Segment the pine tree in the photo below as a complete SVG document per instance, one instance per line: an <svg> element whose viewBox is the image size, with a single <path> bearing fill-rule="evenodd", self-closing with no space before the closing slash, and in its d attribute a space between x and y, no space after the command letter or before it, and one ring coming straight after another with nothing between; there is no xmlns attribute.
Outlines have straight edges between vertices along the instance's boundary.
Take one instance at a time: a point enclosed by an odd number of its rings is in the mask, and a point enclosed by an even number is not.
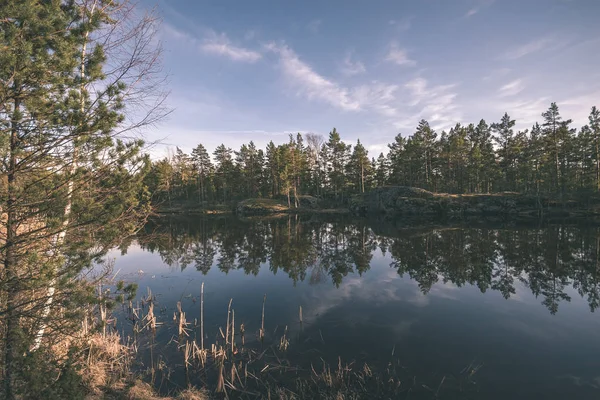
<svg viewBox="0 0 600 400"><path fill-rule="evenodd" d="M232 150L221 143L215 150L213 154L215 161L215 177L217 189L221 192L221 197L224 203L227 201L228 195L230 198L229 187L228 183L233 176L234 170L232 155Z"/></svg>
<svg viewBox="0 0 600 400"><path fill-rule="evenodd" d="M279 175L280 163L280 155L278 150L273 141L270 141L267 147L266 152L266 164L268 180L270 184L270 194L272 198L280 194L280 179Z"/></svg>
<svg viewBox="0 0 600 400"><path fill-rule="evenodd" d="M124 8L112 1L76 2L20 0L3 2L0 6L0 14L11 18L0 18L0 81L4 82L0 94L0 134L4 159L1 173L8 178L0 207L5 215L6 239L1 245L3 295L0 301L0 313L3 319L3 342L4 399L17 398L16 387L26 391L29 387L19 385L20 373L25 371L23 354L36 352L56 330L73 328L84 303L90 301L88 286L77 279L81 271L124 237L138 229L148 212L142 181L149 165L149 158L140 153L142 141L123 139L123 132L144 126L163 116L159 86L151 91L157 71L153 19L144 17L140 22L121 20ZM131 100L136 101L138 121L131 112ZM39 394L24 393L24 397L39 398ZM121 46L130 46L131 51L124 53Z"/></svg>
<svg viewBox="0 0 600 400"><path fill-rule="evenodd" d="M334 193L334 197L337 198L339 194L343 194L346 183L346 176L345 171L349 156L350 148L352 146L347 145L342 141L338 132L333 128L329 135L329 139L325 146L327 149L327 159L329 181Z"/></svg>
<svg viewBox="0 0 600 400"><path fill-rule="evenodd" d="M191 158L197 173L198 193L199 199L199 203L203 204L206 200L206 182L208 178L212 171L213 167L210 157L206 149L202 144L198 144L192 152Z"/></svg>
<svg viewBox="0 0 600 400"><path fill-rule="evenodd" d="M495 134L494 139L498 146L497 154L498 154L500 170L503 171L503 181L501 186L502 190L507 190L512 189L511 186L514 181L514 169L515 155L513 152L513 147L514 133L513 128L516 122L509 117L508 113L505 113L501 119L501 121L492 125L492 129Z"/></svg>
<svg viewBox="0 0 600 400"><path fill-rule="evenodd" d="M402 185L409 185L406 173L406 169L404 164L406 160L404 159L406 144L407 140L400 134L395 136L394 142L388 145L389 150L387 163L389 166L389 181L391 184Z"/></svg>
<svg viewBox="0 0 600 400"><path fill-rule="evenodd" d="M552 155L552 169L550 174L552 183L552 189L557 192L564 192L566 183L565 174L565 169L567 162L567 154L566 150L569 144L572 133L569 128L569 124L573 121L569 120L563 121L556 103L552 103L546 112L542 113L544 120L542 132L545 142L545 147L547 152Z"/></svg>
<svg viewBox="0 0 600 400"><path fill-rule="evenodd" d="M388 174L389 168L388 161L382 152L378 157L376 162L375 173L375 180L376 186L380 187L386 185L388 180Z"/></svg>
<svg viewBox="0 0 600 400"><path fill-rule="evenodd" d="M589 126L591 137L593 141L594 149L593 147L596 170L596 190L600 192L600 110L594 106L591 110L589 117Z"/></svg>
<svg viewBox="0 0 600 400"><path fill-rule="evenodd" d="M353 182L357 188L357 192L361 193L365 193L365 182L369 183L372 173L371 164L368 157L368 152L358 139L357 143L354 147L354 150L350 158L349 167L349 173Z"/></svg>

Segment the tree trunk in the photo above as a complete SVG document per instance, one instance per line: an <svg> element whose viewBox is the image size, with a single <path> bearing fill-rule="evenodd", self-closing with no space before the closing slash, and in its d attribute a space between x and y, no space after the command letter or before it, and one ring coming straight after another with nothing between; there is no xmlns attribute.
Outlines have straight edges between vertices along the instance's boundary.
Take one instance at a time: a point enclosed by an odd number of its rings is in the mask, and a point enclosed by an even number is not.
<svg viewBox="0 0 600 400"><path fill-rule="evenodd" d="M361 192L364 193L364 166L361 162Z"/></svg>
<svg viewBox="0 0 600 400"><path fill-rule="evenodd" d="M295 208L298 208L299 206L299 202L297 193L297 189L295 185L294 188L294 200Z"/></svg>
<svg viewBox="0 0 600 400"><path fill-rule="evenodd" d="M204 182L204 176L202 173L201 178L201 185L202 199L203 205L205 201L206 203L206 190Z"/></svg>
<svg viewBox="0 0 600 400"><path fill-rule="evenodd" d="M6 400L15 400L14 385L15 373L18 368L16 364L19 336L19 317L16 309L18 291L18 277L15 249L17 233L17 213L15 209L16 201L16 155L18 144L18 123L20 104L20 100L15 98L11 129L9 168L7 172L7 216L4 270L7 284L6 325L6 333L4 351L4 388ZM15 87L19 86L15 82Z"/></svg>
<svg viewBox="0 0 600 400"><path fill-rule="evenodd" d="M598 147L598 137L596 137L596 190L600 191L600 153Z"/></svg>
<svg viewBox="0 0 600 400"><path fill-rule="evenodd" d="M73 147L72 161L67 172L69 180L67 186L67 195L65 207L63 213L63 218L62 229L57 235L54 240L54 249L51 251L57 255L61 246L64 242L72 208L72 198L74 187L73 174L76 170L77 166L77 148L74 140ZM49 316L54 298L56 281L56 277L52 276L48 290L47 297L42 313L41 325L35 337L34 343L30 350L35 351L40 347L47 324L46 320ZM85 64L86 60L89 31L84 33L84 39L81 50L80 75L81 80L80 93L80 112L82 117L85 112ZM97 3L95 0L90 8L90 14L94 13ZM82 20L84 20L87 10L84 5L82 8Z"/></svg>

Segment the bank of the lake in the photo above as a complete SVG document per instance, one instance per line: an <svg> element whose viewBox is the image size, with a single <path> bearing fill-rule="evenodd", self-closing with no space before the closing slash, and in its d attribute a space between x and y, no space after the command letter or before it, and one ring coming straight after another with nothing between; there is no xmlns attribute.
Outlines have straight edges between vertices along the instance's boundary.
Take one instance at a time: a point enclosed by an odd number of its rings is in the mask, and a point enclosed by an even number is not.
<svg viewBox="0 0 600 400"><path fill-rule="evenodd" d="M252 216L265 216L281 214L317 214L321 215L334 214L347 214L351 211L342 205L346 202L328 201L323 201L315 197L306 195L298 196L297 202L291 198L289 205L286 198L251 198L226 204L204 204L180 202L169 205L165 204L156 205L156 213L162 215L225 215Z"/></svg>
<svg viewBox="0 0 600 400"><path fill-rule="evenodd" d="M490 194L460 194L436 193L414 187L386 186L374 189L369 192L338 200L324 199L306 195L298 196L297 200L281 198L252 198L226 204L175 203L170 205L162 204L156 207L157 213L163 215L214 215L265 216L283 214L301 214L316 215L349 214L359 217L378 215L388 217L417 218L423 220L454 220L478 218L512 220L516 221L545 219L600 218L600 196L593 194L572 194L560 196L545 194L533 194L510 192Z"/></svg>
<svg viewBox="0 0 600 400"><path fill-rule="evenodd" d="M398 216L432 218L461 219L473 217L494 218L501 218L507 220L535 220L543 218L577 218L600 217L600 195L565 195L561 196L544 194L526 194L511 192L507 192L491 194L460 194L434 193L423 189L399 186L387 186L374 189L367 193L353 196L350 201L349 208L353 214L362 216L376 214L394 217Z"/></svg>

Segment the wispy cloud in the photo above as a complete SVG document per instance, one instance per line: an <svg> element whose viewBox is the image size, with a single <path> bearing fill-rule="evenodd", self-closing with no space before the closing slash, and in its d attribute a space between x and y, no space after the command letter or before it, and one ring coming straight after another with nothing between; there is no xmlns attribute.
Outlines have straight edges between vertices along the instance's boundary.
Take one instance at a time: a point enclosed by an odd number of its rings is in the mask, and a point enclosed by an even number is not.
<svg viewBox="0 0 600 400"><path fill-rule="evenodd" d="M203 41L200 47L205 53L207 53L226 57L234 61L241 62L254 63L263 57L259 52L242 47L234 45L225 33L218 34L212 31Z"/></svg>
<svg viewBox="0 0 600 400"><path fill-rule="evenodd" d="M541 121L541 113L549 107L551 99L547 97L540 97L536 99L521 99L519 98L501 103L496 107L499 112L508 112L512 118L516 120L518 129L522 129L530 127L536 122Z"/></svg>
<svg viewBox="0 0 600 400"><path fill-rule="evenodd" d="M330 104L335 107L343 110L352 111L360 109L360 104L351 97L347 89L324 77L319 74L309 65L301 60L298 56L292 49L285 45L279 45L273 42L264 46L268 50L279 54L279 63L282 72L290 84L296 88L298 94L310 99L316 99Z"/></svg>
<svg viewBox="0 0 600 400"><path fill-rule="evenodd" d="M480 12L483 8L491 6L494 2L496 0L479 0L477 5L468 10L466 14L464 16L465 18L469 18Z"/></svg>
<svg viewBox="0 0 600 400"><path fill-rule="evenodd" d="M524 85L522 80L521 79L517 79L515 80L510 82L500 87L499 92L499 96L504 97L513 96L519 93L524 89Z"/></svg>
<svg viewBox="0 0 600 400"><path fill-rule="evenodd" d="M362 62L358 61L352 61L352 53L348 52L345 57L341 69L342 73L347 76L351 76L361 74L366 72L366 68Z"/></svg>
<svg viewBox="0 0 600 400"><path fill-rule="evenodd" d="M412 25L413 16L406 16L408 17L403 17L399 19L393 19L388 21L389 25L393 26L399 30L402 31L406 31L410 29Z"/></svg>
<svg viewBox="0 0 600 400"><path fill-rule="evenodd" d="M376 81L374 81L367 84L361 85L355 88L352 92L353 97L363 109L369 109L374 111L380 115L387 117L393 117L397 115L398 111L395 105L397 103L395 94L399 88L398 85L392 84L387 84Z"/></svg>
<svg viewBox="0 0 600 400"><path fill-rule="evenodd" d="M492 70L486 75L482 78L483 81L487 81L505 76L511 72L512 70L509 68L497 68L499 69L494 69Z"/></svg>
<svg viewBox="0 0 600 400"><path fill-rule="evenodd" d="M513 48L507 51L504 58L511 60L515 60L524 57L528 55L542 50L546 48L552 44L553 40L549 37L542 37Z"/></svg>
<svg viewBox="0 0 600 400"><path fill-rule="evenodd" d="M456 100L457 96L456 90L457 84L431 86L425 78L416 78L405 84L405 88L408 89L411 94L410 106L420 109L413 115L410 118L413 124L420 119L427 119L430 123L433 129L445 129L462 120L462 115L459 110Z"/></svg>
<svg viewBox="0 0 600 400"><path fill-rule="evenodd" d="M402 66L412 66L417 65L415 61L409 58L406 50L399 48L397 43L393 42L390 46L389 52L386 57L386 61L389 61Z"/></svg>
<svg viewBox="0 0 600 400"><path fill-rule="evenodd" d="M311 33L316 34L318 33L322 24L322 20L318 19L314 19L307 24L307 28Z"/></svg>
<svg viewBox="0 0 600 400"><path fill-rule="evenodd" d="M470 9L465 15L466 18L468 18L478 13L479 12L479 8L477 7Z"/></svg>

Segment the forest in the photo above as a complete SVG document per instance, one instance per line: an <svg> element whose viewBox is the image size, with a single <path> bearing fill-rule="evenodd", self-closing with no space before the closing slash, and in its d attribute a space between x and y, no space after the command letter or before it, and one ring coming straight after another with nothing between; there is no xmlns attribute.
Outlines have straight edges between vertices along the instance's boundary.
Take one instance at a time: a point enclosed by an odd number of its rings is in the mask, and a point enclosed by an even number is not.
<svg viewBox="0 0 600 400"><path fill-rule="evenodd" d="M579 129L571 128L572 120L562 118L557 103L552 103L546 111L540 114L542 120L530 129L515 131L515 122L507 112L497 122L489 123L483 120L476 124L457 124L447 131L435 132L426 120L421 120L411 135L398 134L388 146L388 151L372 157L359 139L354 145L345 143L335 127L326 138L314 133L290 135L287 143L277 145L271 141L263 151L251 141L234 150L222 144L211 153L200 143L188 155L178 148L171 156L154 161L145 182L157 201L170 203L180 201L202 204L225 203L246 198L286 196L296 207L298 195L309 195L343 201L353 194L367 192L373 188L388 185L410 186L443 193L488 193L509 192L559 194L588 194L600 191L600 111L594 106L590 111L588 123Z"/></svg>

